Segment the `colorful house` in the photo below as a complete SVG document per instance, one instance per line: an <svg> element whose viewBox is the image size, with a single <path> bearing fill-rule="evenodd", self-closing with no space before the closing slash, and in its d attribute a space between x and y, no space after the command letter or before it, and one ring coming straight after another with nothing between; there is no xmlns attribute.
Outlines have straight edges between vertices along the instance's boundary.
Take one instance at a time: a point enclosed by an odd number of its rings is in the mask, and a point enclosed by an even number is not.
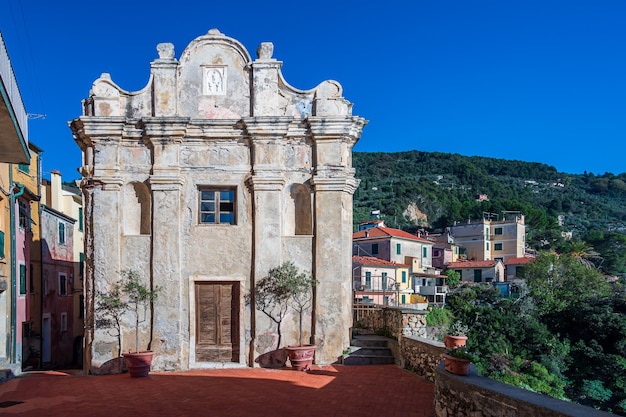
<svg viewBox="0 0 626 417"><path fill-rule="evenodd" d="M366 256L373 257L396 263L409 265L410 273L425 272L432 268L432 248L435 243L428 240L398 229L376 226L353 233L353 256Z"/></svg>
<svg viewBox="0 0 626 417"><path fill-rule="evenodd" d="M482 260L480 261L461 261L448 264L448 269L451 269L460 273L462 281L480 283L503 282L505 279L505 268L503 262L499 260Z"/></svg>
<svg viewBox="0 0 626 417"><path fill-rule="evenodd" d="M408 275L409 265L399 264L374 257L364 256L353 256L353 279L354 301L358 304L372 304L390 306L395 306L409 302L412 291L409 285Z"/></svg>

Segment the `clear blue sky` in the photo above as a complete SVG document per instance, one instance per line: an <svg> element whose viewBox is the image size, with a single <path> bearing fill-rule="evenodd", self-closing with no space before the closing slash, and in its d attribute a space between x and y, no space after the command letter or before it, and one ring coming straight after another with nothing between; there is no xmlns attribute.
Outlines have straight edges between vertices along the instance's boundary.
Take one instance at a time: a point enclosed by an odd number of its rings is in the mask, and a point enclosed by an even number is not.
<svg viewBox="0 0 626 417"><path fill-rule="evenodd" d="M626 0L584 0L469 1L465 0L311 1L159 1L109 0L105 2L20 0L0 0L0 25L29 114L46 114L46 118L30 120L30 139L44 150L44 175L57 168L67 180L79 177L80 152L66 123L81 114L81 100L87 97L93 81L106 71L119 86L131 92L143 88L149 79L149 63L157 57L156 45L161 42L173 42L177 59L189 42L213 28L240 41L254 58L260 41L274 42L274 57L282 61L285 80L298 89L309 89L329 78L342 83L345 97L354 104L353 113L369 120L355 151L433 151L547 163L566 173L626 173Z"/></svg>

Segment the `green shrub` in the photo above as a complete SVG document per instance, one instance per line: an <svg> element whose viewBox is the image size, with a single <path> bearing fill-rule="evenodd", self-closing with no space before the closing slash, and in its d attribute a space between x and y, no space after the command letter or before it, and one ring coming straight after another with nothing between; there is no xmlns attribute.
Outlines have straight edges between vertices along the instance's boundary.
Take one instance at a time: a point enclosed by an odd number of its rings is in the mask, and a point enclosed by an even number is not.
<svg viewBox="0 0 626 417"><path fill-rule="evenodd" d="M433 308L426 316L426 322L427 326L447 326L451 322L453 318L453 314L451 310L444 308Z"/></svg>

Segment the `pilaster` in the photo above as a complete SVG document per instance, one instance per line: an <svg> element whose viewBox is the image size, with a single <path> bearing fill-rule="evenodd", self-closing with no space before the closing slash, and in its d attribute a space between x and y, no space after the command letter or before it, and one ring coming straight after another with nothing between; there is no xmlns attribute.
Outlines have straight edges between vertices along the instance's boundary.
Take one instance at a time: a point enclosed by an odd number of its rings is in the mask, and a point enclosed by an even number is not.
<svg viewBox="0 0 626 417"><path fill-rule="evenodd" d="M316 353L316 364L328 364L334 362L350 342L349 330L352 326L351 285L352 206L352 194L358 185L358 181L350 177L331 178L315 176L311 181L315 191L315 210L314 273L317 280L314 312L315 318L313 341L319 347Z"/></svg>
<svg viewBox="0 0 626 417"><path fill-rule="evenodd" d="M152 245L151 268L153 285L163 289L154 303L154 332L151 348L160 352L155 357L153 368L163 370L187 368L185 352L188 352L188 329L186 325L188 318L185 312L187 308L184 295L188 293L185 280L181 277L182 219L181 204L183 179L175 176L153 175L148 179L152 193Z"/></svg>

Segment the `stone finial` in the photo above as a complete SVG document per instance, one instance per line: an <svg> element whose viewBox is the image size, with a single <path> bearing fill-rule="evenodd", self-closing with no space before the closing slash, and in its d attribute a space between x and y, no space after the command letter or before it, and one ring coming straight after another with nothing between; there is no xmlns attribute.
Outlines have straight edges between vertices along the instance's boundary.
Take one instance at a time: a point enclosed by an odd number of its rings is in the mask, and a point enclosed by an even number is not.
<svg viewBox="0 0 626 417"><path fill-rule="evenodd" d="M174 57L174 45L171 43L159 43L156 48L158 52L160 60L161 59L173 59Z"/></svg>
<svg viewBox="0 0 626 417"><path fill-rule="evenodd" d="M223 35L217 28L213 28L209 30L207 34L210 35Z"/></svg>
<svg viewBox="0 0 626 417"><path fill-rule="evenodd" d="M272 59L273 52L274 48L274 46L272 42L262 42L257 49L257 55L259 59L263 60L267 60Z"/></svg>

